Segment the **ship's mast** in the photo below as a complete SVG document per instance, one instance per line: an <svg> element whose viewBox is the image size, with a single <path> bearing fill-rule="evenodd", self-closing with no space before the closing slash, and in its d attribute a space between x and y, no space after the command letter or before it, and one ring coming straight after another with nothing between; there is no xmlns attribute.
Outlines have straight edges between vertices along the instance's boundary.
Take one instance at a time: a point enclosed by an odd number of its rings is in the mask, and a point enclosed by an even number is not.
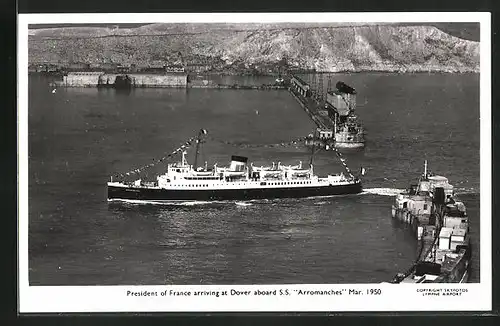
<svg viewBox="0 0 500 326"><path fill-rule="evenodd" d="M183 151L182 154L182 158L181 165L184 166L186 165L186 161L185 156L187 152L185 151Z"/></svg>
<svg viewBox="0 0 500 326"><path fill-rule="evenodd" d="M338 114L334 113L334 117L333 121L334 119L333 123L334 121L333 135L335 141L335 136L337 132L337 115Z"/></svg>
<svg viewBox="0 0 500 326"><path fill-rule="evenodd" d="M425 160L424 163L424 178L427 179L427 160Z"/></svg>
<svg viewBox="0 0 500 326"><path fill-rule="evenodd" d="M197 137L196 142L196 147L195 158L193 168L194 169L196 170L197 166L197 162L198 158L200 145L202 141L202 138L201 140L202 135L206 134L208 132L204 129L200 129L200 130Z"/></svg>
<svg viewBox="0 0 500 326"><path fill-rule="evenodd" d="M310 166L314 165L313 164L313 159L315 151L316 137L316 128L313 135L312 149L311 152L310 162Z"/></svg>

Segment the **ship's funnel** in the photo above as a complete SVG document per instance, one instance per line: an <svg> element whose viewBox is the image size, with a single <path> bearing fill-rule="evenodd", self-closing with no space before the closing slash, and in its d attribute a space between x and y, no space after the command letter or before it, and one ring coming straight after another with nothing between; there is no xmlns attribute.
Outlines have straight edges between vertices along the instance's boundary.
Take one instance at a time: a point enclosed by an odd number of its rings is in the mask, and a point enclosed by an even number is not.
<svg viewBox="0 0 500 326"><path fill-rule="evenodd" d="M340 81L336 83L336 87L339 92L349 94L356 94L356 90L350 86L341 81Z"/></svg>
<svg viewBox="0 0 500 326"><path fill-rule="evenodd" d="M234 156L234 154L231 158L230 170L233 171L244 171L247 164L248 159L247 157L239 156Z"/></svg>
<svg viewBox="0 0 500 326"><path fill-rule="evenodd" d="M440 187L436 187L434 190L434 196L433 200L436 205L444 205L445 199L445 195L444 188Z"/></svg>

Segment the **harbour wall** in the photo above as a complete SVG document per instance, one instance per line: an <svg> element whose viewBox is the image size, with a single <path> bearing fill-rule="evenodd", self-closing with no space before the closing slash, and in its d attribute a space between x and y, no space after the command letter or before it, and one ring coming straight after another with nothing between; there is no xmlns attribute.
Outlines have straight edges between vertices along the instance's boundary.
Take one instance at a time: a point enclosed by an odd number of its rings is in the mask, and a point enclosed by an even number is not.
<svg viewBox="0 0 500 326"><path fill-rule="evenodd" d="M132 86L137 87L187 87L187 74L171 74L163 75L141 74L134 74L132 75L128 75L132 80Z"/></svg>
<svg viewBox="0 0 500 326"><path fill-rule="evenodd" d="M70 74L63 76L63 80L60 86L71 87L95 87L99 84L101 73L97 72L90 72L88 73L84 73Z"/></svg>
<svg viewBox="0 0 500 326"><path fill-rule="evenodd" d="M54 86L65 87L94 87L117 88L146 88L150 87L163 88L193 88L216 89L238 89L261 90L277 90L286 89L286 86L282 84L243 85L235 84L219 84L215 83L211 80L188 80L188 75L183 73L151 74L140 73L126 74L112 74L101 72L74 72L63 76L63 80L55 83Z"/></svg>
<svg viewBox="0 0 500 326"><path fill-rule="evenodd" d="M64 76L62 82L57 84L58 86L67 87L180 87L184 88L188 85L187 74L172 73L168 74L109 74L102 72L77 72L75 73L70 73Z"/></svg>

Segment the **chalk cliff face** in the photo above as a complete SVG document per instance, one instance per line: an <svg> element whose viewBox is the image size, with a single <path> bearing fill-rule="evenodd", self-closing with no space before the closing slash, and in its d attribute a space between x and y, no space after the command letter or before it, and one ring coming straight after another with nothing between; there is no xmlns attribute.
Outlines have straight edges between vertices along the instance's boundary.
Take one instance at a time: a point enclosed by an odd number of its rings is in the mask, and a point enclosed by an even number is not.
<svg viewBox="0 0 500 326"><path fill-rule="evenodd" d="M276 25L248 24L236 25L214 24L152 24L135 28L123 29L79 27L30 30L29 43L29 62L60 62L115 63L145 65L152 62L177 63L187 63L191 62L213 66L217 70L232 68L249 68L278 63L291 67L324 71L426 71L479 72L479 42L457 38L433 26L392 24L380 25L371 24L313 25L304 26L298 24Z"/></svg>

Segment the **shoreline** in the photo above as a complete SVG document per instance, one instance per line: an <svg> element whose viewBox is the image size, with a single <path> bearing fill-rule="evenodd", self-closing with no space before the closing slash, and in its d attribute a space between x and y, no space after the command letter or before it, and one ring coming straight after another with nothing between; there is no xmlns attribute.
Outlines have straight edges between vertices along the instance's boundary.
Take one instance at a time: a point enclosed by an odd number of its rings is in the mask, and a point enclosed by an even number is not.
<svg viewBox="0 0 500 326"><path fill-rule="evenodd" d="M404 71L394 70L355 70L351 71L307 72L293 72L290 74L298 75L321 74L360 74L364 73L377 74L392 74L396 75L407 74L479 74L480 72L475 70L465 71L435 70ZM278 74L251 74L240 72L212 72L208 73L185 73L191 78L195 80L202 80L205 78L197 78L197 76L205 77L208 76L227 76L250 77L276 77ZM39 75L61 77L69 73L78 72L76 71L48 71L50 72L42 71L28 71L28 75ZM133 74L137 72L106 71L105 74L121 74L125 75L129 74ZM169 72L162 73L156 72L143 72L141 73L152 75L167 75Z"/></svg>

